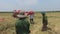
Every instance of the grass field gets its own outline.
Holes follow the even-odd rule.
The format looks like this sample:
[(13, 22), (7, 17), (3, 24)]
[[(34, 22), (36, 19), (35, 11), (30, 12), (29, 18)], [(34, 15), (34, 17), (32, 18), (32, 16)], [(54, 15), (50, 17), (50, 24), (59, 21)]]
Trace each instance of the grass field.
[[(45, 31), (43, 32), (41, 31), (42, 27), (42, 17), (41, 13), (35, 13), (34, 22), (36, 23), (32, 25), (32, 23), (30, 27), (31, 33), (29, 34), (60, 34), (60, 12), (50, 12), (52, 13), (48, 12), (50, 13), (46, 13), (46, 15), (48, 18), (48, 27), (52, 29), (50, 30)], [(12, 13), (0, 13), (0, 34), (16, 34), (15, 29), (15, 23), (17, 19), (12, 17)], [(3, 21), (2, 19), (3, 17)]]

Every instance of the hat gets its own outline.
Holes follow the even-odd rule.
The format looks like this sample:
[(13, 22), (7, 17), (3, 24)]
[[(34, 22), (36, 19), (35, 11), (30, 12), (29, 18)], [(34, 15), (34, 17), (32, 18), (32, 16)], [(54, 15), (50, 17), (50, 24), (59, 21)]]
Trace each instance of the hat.
[(28, 17), (24, 15), (24, 12), (22, 12), (16, 16), (19, 18), (25, 18)]
[(34, 12), (32, 11), (30, 11), (29, 14), (34, 14)]
[(18, 18), (28, 18), (24, 15), (17, 15)]

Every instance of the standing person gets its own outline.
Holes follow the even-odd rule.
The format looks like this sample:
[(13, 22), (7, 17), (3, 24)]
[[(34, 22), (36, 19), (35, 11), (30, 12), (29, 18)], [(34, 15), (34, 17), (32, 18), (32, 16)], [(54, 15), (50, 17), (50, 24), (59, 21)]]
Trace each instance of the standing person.
[(30, 18), (30, 23), (33, 24), (34, 24), (34, 12), (32, 11), (29, 12)]
[(43, 20), (42, 19), (43, 23), (42, 31), (46, 31), (47, 29), (48, 22), (47, 17), (45, 14), (45, 12), (42, 12)]
[(18, 19), (19, 18), (16, 23), (15, 25), (16, 27), (16, 34), (29, 34), (30, 32), (29, 27), (30, 29), (30, 25), (27, 19), (25, 18), (27, 18), (24, 14), (24, 13), (19, 14), (21, 15), (18, 14), (16, 15)]

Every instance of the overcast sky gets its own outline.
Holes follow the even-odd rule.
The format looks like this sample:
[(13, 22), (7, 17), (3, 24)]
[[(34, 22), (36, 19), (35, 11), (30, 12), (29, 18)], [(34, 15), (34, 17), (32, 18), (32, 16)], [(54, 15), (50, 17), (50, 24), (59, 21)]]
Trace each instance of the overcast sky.
[(60, 0), (0, 0), (0, 11), (8, 11), (12, 10), (10, 11), (19, 9), (22, 10), (30, 10), (43, 11), (51, 11), (60, 10)]

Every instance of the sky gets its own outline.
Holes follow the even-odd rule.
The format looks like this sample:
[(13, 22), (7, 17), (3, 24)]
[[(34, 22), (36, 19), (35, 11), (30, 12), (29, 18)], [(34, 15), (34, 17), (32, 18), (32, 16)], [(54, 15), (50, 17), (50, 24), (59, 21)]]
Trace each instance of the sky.
[(60, 0), (0, 0), (0, 11), (6, 11), (19, 10), (23, 10), (30, 11), (28, 10), (39, 11), (59, 11), (60, 9)]

